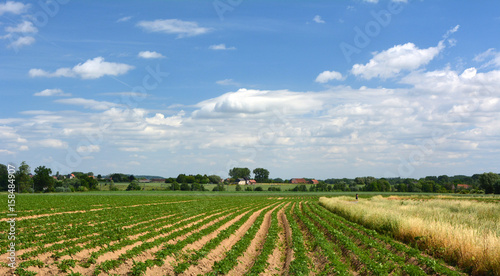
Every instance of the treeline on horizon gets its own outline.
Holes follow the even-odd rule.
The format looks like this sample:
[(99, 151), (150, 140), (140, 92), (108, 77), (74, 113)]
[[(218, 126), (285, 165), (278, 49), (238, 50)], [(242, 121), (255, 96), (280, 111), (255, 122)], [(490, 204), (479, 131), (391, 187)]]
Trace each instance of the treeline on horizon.
[[(355, 192), (362, 191), (385, 192), (444, 193), (452, 192), (486, 194), (500, 194), (500, 174), (489, 172), (470, 176), (462, 175), (449, 176), (445, 175), (437, 176), (427, 176), (419, 179), (411, 178), (377, 178), (373, 177), (337, 178), (330, 178), (323, 180), (318, 180), (318, 184), (300, 184), (286, 190), (290, 191), (313, 192), (317, 191), (321, 192), (350, 191)], [(147, 179), (147, 176), (137, 176), (120, 173), (115, 173), (103, 176), (99, 175), (95, 176), (92, 172), (85, 173), (81, 172), (74, 172), (68, 175), (52, 174), (52, 170), (43, 166), (36, 167), (32, 175), (31, 168), (23, 161), (15, 173), (15, 182), (18, 192), (78, 192), (101, 190), (100, 184), (104, 183), (103, 190), (118, 191), (115, 182), (125, 182), (130, 183), (126, 190), (143, 190), (138, 180)], [(211, 191), (225, 191), (227, 185), (235, 184), (238, 179), (251, 179), (251, 171), (247, 168), (234, 168), (229, 171), (230, 178), (223, 180), (219, 175), (203, 175), (199, 174), (193, 175), (179, 174), (176, 178), (170, 177), (164, 180), (165, 186), (159, 190), (181, 191), (208, 191), (204, 185), (209, 184), (217, 184)], [(257, 183), (287, 184), (292, 181), (279, 178), (269, 178), (269, 170), (262, 168), (253, 169), (254, 178)], [(0, 164), (0, 191), (6, 191), (9, 183), (7, 165)], [(236, 185), (236, 191), (264, 191), (263, 186), (249, 185)], [(267, 188), (268, 191), (283, 191), (279, 185), (274, 185)], [(310, 181), (312, 178), (303, 178)]]

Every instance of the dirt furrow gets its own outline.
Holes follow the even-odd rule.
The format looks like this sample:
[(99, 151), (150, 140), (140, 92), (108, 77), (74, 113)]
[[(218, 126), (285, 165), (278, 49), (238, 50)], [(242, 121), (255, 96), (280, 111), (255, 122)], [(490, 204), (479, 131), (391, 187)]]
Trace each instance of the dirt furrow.
[[(175, 232), (180, 231), (204, 220), (218, 214), (213, 214), (190, 223), (184, 226), (171, 231), (151, 238), (144, 241), (138, 241), (131, 245), (128, 245), (116, 251), (105, 254), (101, 256), (97, 259), (97, 264), (104, 262), (108, 260), (116, 259), (122, 254), (135, 247), (139, 246), (143, 243), (148, 242), (152, 242), (160, 238), (165, 237)], [(181, 220), (173, 224), (167, 225), (160, 228), (161, 229), (170, 227), (188, 220), (198, 217), (202, 216), (204, 214), (199, 214), (194, 216)]]
[(271, 222), (271, 216), (273, 211), (280, 206), (276, 206), (265, 214), (262, 224), (249, 246), (243, 255), (238, 258), (238, 265), (228, 273), (228, 275), (235, 276), (244, 275), (252, 266), (262, 249), (263, 244), (267, 235)]
[[(128, 273), (132, 269), (134, 261), (137, 262), (143, 262), (147, 260), (151, 260), (155, 258), (154, 254), (160, 250), (164, 246), (159, 245), (141, 253), (133, 259), (127, 260), (121, 265), (117, 268), (109, 272), (112, 274), (116, 274), (123, 275)], [(194, 233), (209, 227), (214, 224), (224, 219), (232, 214), (232, 213), (220, 217), (201, 226), (201, 227), (187, 233), (167, 242), (169, 244), (175, 244), (186, 239)], [(148, 270), (147, 275), (169, 275), (173, 272), (173, 267), (177, 260), (174, 257), (168, 256), (164, 261), (166, 265), (172, 267), (171, 273), (160, 272), (158, 271), (162, 271), (162, 268), (154, 267)], [(203, 220), (219, 215), (223, 212), (221, 212), (203, 218)], [(189, 224), (191, 225), (186, 227), (192, 226), (194, 224)], [(198, 221), (194, 223), (201, 222)], [(185, 229), (183, 228), (178, 230)], [(153, 271), (155, 272), (148, 272)]]
[[(286, 245), (285, 258), (285, 263), (283, 269), (283, 274), (281, 275), (287, 275), (291, 261), (294, 259), (292, 245), (292, 232), (287, 218), (285, 212), (282, 212), (281, 216), (284, 228)], [(295, 202), (292, 207), (292, 211), (295, 206)]]
[(285, 231), (285, 223), (283, 219), (284, 213), (285, 210), (290, 203), (288, 203), (284, 206), (278, 211), (277, 215), (279, 231), (278, 232), (278, 240), (276, 246), (271, 254), (268, 259), (269, 264), (265, 271), (260, 275), (283, 275), (285, 267), (287, 256), (290, 256), (289, 264), (291, 260), (291, 254), (290, 239), (287, 243), (287, 237)]
[(181, 275), (194, 275), (205, 274), (211, 270), (214, 263), (221, 260), (225, 257), (225, 252), (229, 250), (233, 245), (237, 243), (246, 232), (253, 224), (262, 211), (268, 207), (265, 207), (253, 213), (247, 221), (232, 235), (228, 238), (223, 241), (203, 259), (199, 261), (198, 265), (192, 266), (184, 273)]
[[(205, 236), (196, 242), (188, 245), (181, 250), (181, 254), (189, 254), (189, 252), (195, 251), (201, 249), (205, 244), (218, 235), (222, 231), (237, 221), (246, 214), (249, 212), (247, 211), (227, 222), (215, 231)], [(171, 256), (168, 256), (165, 263), (162, 267), (158, 267), (148, 268), (146, 275), (174, 275), (174, 266), (178, 263), (178, 259)], [(187, 237), (193, 233), (211, 226), (212, 225), (232, 214), (228, 215), (220, 218), (210, 223), (205, 225), (200, 228), (193, 231), (185, 235)], [(157, 251), (161, 248), (159, 246), (156, 251)], [(150, 257), (152, 259), (152, 253)]]

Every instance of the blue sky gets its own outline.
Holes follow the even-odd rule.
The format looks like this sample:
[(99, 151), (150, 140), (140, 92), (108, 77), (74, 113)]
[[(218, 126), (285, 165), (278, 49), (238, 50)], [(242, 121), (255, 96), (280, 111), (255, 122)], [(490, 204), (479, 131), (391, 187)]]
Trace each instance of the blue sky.
[(436, 1), (404, 0), (301, 1), (52, 1), (0, 1), (0, 164), (26, 162), (33, 168), (42, 164), (62, 173), (77, 171), (105, 174), (117, 172), (174, 176), (180, 173), (216, 174), (225, 177), (231, 167), (267, 168), (273, 177), (313, 177), (321, 179), (362, 176), (389, 177), (414, 177), (498, 172), (500, 145), (500, 4), (496, 1)]

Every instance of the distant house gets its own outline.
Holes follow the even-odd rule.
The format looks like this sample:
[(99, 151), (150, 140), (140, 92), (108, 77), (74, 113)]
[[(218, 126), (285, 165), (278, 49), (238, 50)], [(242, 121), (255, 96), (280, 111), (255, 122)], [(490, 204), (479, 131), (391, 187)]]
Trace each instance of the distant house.
[(162, 178), (154, 178), (149, 182), (154, 182), (161, 183), (165, 182), (166, 179)]
[(292, 178), (290, 181), (291, 184), (306, 184), (309, 182), (306, 179), (302, 178)]
[(250, 179), (249, 181), (248, 179), (248, 184), (256, 184), (257, 183), (256, 180), (252, 179)]
[(247, 180), (244, 178), (238, 178), (236, 181), (237, 184), (240, 185), (245, 185), (247, 184)]
[[(464, 189), (471, 189), (472, 187), (470, 185), (466, 184), (457, 184), (456, 186), (457, 190)], [(454, 188), (454, 187), (455, 186), (451, 187)]]
[(139, 183), (150, 183), (151, 181), (152, 180), (146, 179), (139, 179)]
[(315, 179), (308, 180), (303, 178), (292, 178), (290, 181), (291, 184), (318, 184), (319, 182)]

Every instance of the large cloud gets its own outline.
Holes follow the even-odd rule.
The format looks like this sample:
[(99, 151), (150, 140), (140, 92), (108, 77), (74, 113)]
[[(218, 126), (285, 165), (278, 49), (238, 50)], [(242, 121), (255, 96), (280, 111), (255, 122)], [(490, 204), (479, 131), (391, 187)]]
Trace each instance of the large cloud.
[(96, 57), (96, 58), (87, 60), (86, 62), (77, 64), (72, 68), (60, 68), (53, 72), (48, 72), (44, 70), (40, 69), (30, 69), (28, 74), (32, 77), (79, 77), (83, 79), (96, 79), (107, 75), (116, 76), (121, 75), (126, 73), (134, 68), (134, 66), (129, 65), (121, 63), (106, 62), (103, 57)]
[(193, 117), (212, 117), (237, 115), (242, 116), (254, 114), (268, 114), (277, 111), (296, 114), (300, 114), (309, 113), (322, 108), (322, 101), (319, 99), (322, 95), (313, 93), (303, 93), (291, 92), (287, 90), (279, 90), (275, 91), (265, 90), (257, 90), (239, 89), (238, 91), (227, 93), (215, 98), (201, 102), (197, 104), (198, 110), (193, 113)]
[(10, 33), (34, 33), (38, 32), (38, 29), (34, 26), (32, 22), (28, 21), (24, 21), (20, 23), (17, 26), (13, 27), (10, 26), (5, 28), (6, 31)]
[(7, 1), (4, 3), (0, 3), (0, 15), (2, 15), (5, 13), (20, 14), (26, 12), (29, 7), (29, 4), (24, 4), (20, 2), (11, 1)]
[(385, 79), (397, 76), (401, 71), (411, 71), (429, 63), (433, 59), (444, 49), (444, 43), (440, 42), (436, 47), (430, 47), (426, 49), (419, 49), (414, 43), (408, 43), (401, 45), (397, 45), (387, 50), (374, 54), (373, 58), (366, 64), (355, 64), (352, 68), (351, 73), (366, 79), (371, 79), (376, 77)]

